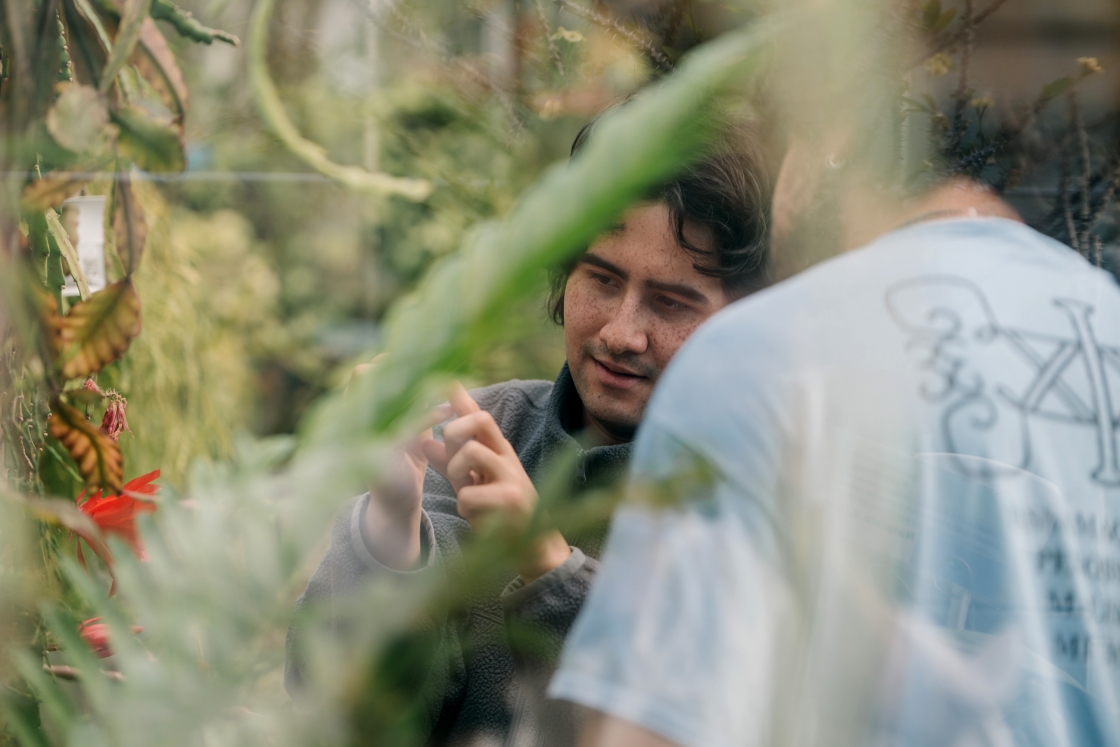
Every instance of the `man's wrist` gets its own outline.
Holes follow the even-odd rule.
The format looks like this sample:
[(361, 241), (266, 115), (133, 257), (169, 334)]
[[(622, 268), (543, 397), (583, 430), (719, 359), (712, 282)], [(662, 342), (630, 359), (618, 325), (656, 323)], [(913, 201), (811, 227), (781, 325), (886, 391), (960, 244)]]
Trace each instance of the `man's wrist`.
[(395, 510), (387, 506), (372, 491), (366, 503), (362, 519), (362, 535), (368, 551), (380, 563), (393, 570), (402, 571), (413, 570), (420, 561), (422, 546), (421, 537), (422, 509), (420, 505), (406, 511)]
[(520, 570), (520, 574), (525, 583), (529, 584), (563, 564), (571, 555), (571, 548), (558, 530), (551, 530), (540, 537), (529, 550)]

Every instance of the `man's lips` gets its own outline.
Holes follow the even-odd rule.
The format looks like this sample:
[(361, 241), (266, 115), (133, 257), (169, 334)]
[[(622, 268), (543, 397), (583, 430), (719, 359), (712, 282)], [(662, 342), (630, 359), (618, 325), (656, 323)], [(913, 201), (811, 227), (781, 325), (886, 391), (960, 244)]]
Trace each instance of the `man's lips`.
[(647, 377), (633, 372), (616, 364), (606, 364), (596, 358), (592, 357), (597, 376), (601, 383), (614, 388), (627, 389), (634, 387), (649, 379)]

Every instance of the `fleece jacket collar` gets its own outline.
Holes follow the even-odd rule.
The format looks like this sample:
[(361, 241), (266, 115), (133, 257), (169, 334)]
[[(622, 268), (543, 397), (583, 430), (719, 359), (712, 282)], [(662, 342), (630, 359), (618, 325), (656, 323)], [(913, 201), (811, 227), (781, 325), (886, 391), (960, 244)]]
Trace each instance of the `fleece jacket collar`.
[(573, 483), (577, 489), (608, 486), (623, 477), (629, 462), (632, 447), (631, 443), (584, 448), (586, 442), (577, 430), (571, 427), (575, 414), (582, 410), (582, 405), (567, 363), (565, 362), (551, 390), (546, 408), (545, 428), (553, 431), (553, 439), (557, 445), (568, 448), (578, 444), (579, 450)]

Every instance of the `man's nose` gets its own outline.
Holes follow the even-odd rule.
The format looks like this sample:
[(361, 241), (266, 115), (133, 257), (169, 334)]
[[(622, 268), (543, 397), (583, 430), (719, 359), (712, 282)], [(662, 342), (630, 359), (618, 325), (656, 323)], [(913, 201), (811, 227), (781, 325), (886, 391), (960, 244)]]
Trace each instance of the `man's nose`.
[(648, 347), (649, 341), (641, 306), (640, 299), (627, 295), (604, 326), (600, 329), (600, 337), (611, 354), (615, 355), (644, 353)]

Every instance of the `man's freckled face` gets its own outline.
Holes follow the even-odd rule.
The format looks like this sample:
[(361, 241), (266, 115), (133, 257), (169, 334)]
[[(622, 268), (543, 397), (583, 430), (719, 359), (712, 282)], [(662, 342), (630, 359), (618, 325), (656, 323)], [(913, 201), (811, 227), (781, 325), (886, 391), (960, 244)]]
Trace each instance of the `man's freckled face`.
[[(620, 439), (627, 440), (639, 423), (658, 376), (689, 335), (708, 317), (728, 303), (719, 279), (700, 274), (693, 265), (696, 257), (678, 245), (665, 204), (644, 204), (626, 213), (617, 229), (599, 237), (572, 272), (565, 287), (564, 323), (567, 360), (588, 420)], [(686, 232), (693, 245), (710, 246), (710, 241), (701, 229), (686, 225)]]

